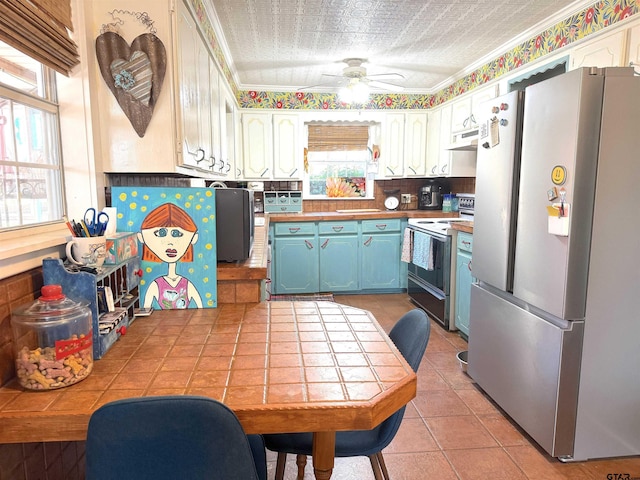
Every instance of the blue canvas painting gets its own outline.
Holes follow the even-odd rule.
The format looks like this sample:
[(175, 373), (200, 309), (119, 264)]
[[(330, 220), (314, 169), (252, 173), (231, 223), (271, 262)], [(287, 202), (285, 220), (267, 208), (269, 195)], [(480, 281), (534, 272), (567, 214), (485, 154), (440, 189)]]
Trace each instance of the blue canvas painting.
[(140, 284), (140, 297), (142, 306), (160, 309), (217, 308), (217, 276), (215, 200), (215, 189), (180, 187), (112, 187), (112, 206), (117, 209), (117, 231), (135, 232), (139, 241), (143, 274)]

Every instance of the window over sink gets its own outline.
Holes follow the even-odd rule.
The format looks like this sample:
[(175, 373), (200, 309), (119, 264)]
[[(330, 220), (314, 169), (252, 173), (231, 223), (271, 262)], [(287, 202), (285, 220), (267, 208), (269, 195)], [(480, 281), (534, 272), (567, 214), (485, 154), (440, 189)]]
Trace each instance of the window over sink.
[(370, 124), (339, 122), (341, 123), (309, 123), (305, 125), (307, 144), (305, 149), (303, 193), (305, 198), (314, 199), (362, 199), (373, 198), (373, 173), (371, 167), (375, 146), (371, 143)]

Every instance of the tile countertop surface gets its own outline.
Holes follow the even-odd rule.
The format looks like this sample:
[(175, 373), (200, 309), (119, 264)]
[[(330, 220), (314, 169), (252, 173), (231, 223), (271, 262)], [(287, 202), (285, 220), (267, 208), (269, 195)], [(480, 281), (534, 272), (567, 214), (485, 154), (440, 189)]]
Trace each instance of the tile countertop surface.
[(47, 391), (27, 391), (14, 380), (0, 389), (0, 443), (84, 440), (91, 413), (105, 403), (122, 398), (171, 394), (203, 395), (221, 400), (236, 412), (247, 433), (274, 433), (286, 429), (292, 431), (328, 431), (372, 428), (416, 396), (416, 376), (378, 323), (368, 311), (331, 302), (310, 302), (304, 301), (225, 305), (215, 309), (156, 311), (151, 316), (138, 318), (102, 359), (94, 361), (92, 372), (83, 380), (68, 387)]
[(272, 213), (266, 214), (269, 222), (303, 222), (322, 221), (379, 219), (392, 218), (423, 218), (436, 217), (440, 218), (449, 217), (458, 217), (458, 212), (443, 212), (440, 210), (401, 210), (391, 211), (387, 210), (373, 211), (369, 209), (356, 209), (350, 210), (346, 209), (341, 211), (321, 212), (281, 213)]
[(451, 226), (452, 229), (468, 233), (473, 234), (473, 222), (469, 222), (465, 221), (466, 222), (460, 222), (452, 223)]

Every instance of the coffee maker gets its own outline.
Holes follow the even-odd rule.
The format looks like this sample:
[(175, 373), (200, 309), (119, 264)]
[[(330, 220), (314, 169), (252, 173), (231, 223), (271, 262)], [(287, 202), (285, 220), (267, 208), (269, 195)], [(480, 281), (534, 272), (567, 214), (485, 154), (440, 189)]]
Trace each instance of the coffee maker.
[(428, 182), (419, 189), (418, 200), (418, 209), (423, 210), (438, 210), (442, 208), (442, 193), (444, 185), (438, 180), (433, 179), (426, 181)]

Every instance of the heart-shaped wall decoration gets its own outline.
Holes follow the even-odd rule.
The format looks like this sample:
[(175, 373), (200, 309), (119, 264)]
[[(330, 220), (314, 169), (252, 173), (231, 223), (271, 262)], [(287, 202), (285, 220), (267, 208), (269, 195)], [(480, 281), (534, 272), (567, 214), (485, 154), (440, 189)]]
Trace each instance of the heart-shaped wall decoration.
[(113, 32), (105, 32), (96, 38), (96, 53), (100, 70), (103, 78), (123, 111), (131, 123), (139, 137), (143, 137), (150, 122), (155, 105), (159, 97), (166, 70), (166, 50), (159, 38), (149, 33), (141, 35), (135, 38), (130, 46), (121, 36)]
[(148, 107), (150, 101), (152, 82), (152, 71), (149, 58), (144, 52), (138, 50), (133, 52), (129, 60), (117, 59), (112, 62), (110, 68), (116, 87), (120, 88)]

